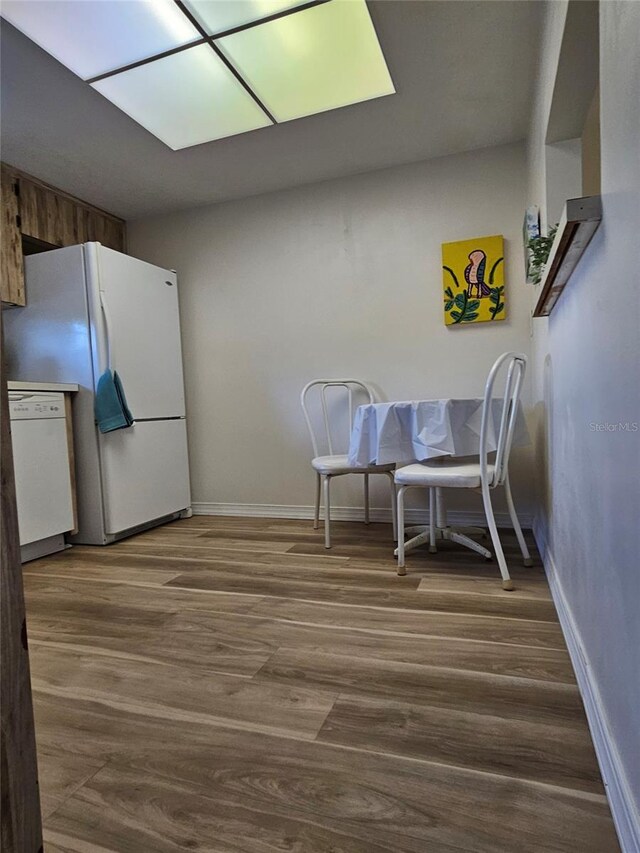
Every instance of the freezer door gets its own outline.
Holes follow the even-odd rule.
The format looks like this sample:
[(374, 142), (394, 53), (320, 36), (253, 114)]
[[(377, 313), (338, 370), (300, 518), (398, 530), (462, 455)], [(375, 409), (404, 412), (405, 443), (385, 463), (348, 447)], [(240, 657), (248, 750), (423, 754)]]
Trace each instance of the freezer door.
[(97, 254), (98, 300), (91, 300), (93, 311), (101, 315), (95, 327), (102, 330), (104, 344), (102, 348), (111, 368), (117, 371), (121, 379), (129, 407), (135, 420), (178, 417), (184, 416), (185, 408), (177, 285), (176, 274), (96, 244), (89, 244)]
[(106, 534), (116, 534), (189, 507), (190, 495), (187, 450), (186, 423), (184, 419), (161, 421), (136, 422), (133, 427), (108, 433), (100, 436)]

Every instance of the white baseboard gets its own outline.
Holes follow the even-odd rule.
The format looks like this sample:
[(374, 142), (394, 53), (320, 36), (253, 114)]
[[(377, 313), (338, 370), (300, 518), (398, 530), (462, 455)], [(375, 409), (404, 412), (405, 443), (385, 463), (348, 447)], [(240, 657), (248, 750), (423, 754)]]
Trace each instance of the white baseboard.
[(533, 530), (543, 561), (552, 594), (578, 683), (611, 810), (623, 853), (640, 853), (640, 817), (616, 746), (611, 733), (595, 679), (568, 601), (565, 596), (553, 556), (545, 539), (541, 522), (536, 517)]
[[(194, 515), (304, 519), (313, 519), (314, 507), (302, 505), (242, 504), (227, 503), (193, 502), (192, 507)], [(449, 511), (447, 515), (450, 524), (486, 527), (486, 520), (483, 512)], [(331, 506), (331, 519), (338, 521), (363, 521), (363, 509), (355, 507), (337, 507)], [(404, 511), (407, 524), (428, 524), (428, 514), (426, 509), (411, 508)], [(370, 510), (370, 521), (375, 522), (391, 522), (391, 508), (371, 508)], [(510, 519), (507, 513), (496, 513), (497, 526), (511, 527)], [(521, 525), (526, 528), (531, 527), (531, 517), (519, 514)]]

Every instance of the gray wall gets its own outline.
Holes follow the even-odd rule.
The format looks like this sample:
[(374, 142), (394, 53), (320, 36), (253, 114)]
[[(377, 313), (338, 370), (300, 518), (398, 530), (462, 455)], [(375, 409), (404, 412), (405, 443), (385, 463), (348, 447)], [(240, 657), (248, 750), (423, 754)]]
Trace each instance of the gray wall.
[[(525, 157), (523, 145), (510, 145), (438, 159), (131, 223), (129, 233), (131, 254), (178, 270), (180, 289), (194, 505), (219, 511), (221, 505), (310, 508), (314, 492), (310, 445), (299, 404), (299, 391), (309, 379), (350, 374), (374, 383), (388, 400), (448, 396), (481, 396), (488, 369), (496, 356), (507, 349), (528, 350), (530, 288), (524, 282), (521, 228), (524, 208)], [(441, 242), (499, 233), (506, 237), (507, 321), (463, 327), (444, 327), (442, 303)], [(525, 516), (532, 510), (527, 450), (516, 452), (514, 491)], [(361, 506), (362, 478), (336, 480), (333, 506)], [(378, 484), (372, 506), (389, 507), (385, 477)], [(478, 496), (464, 496), (458, 507), (482, 511)]]
[[(640, 433), (631, 426), (640, 423), (640, 309), (637, 262), (640, 220), (640, 3), (604, 2), (600, 4), (600, 60), (603, 222), (547, 321), (534, 320), (534, 402), (539, 415), (538, 451), (541, 471), (537, 533), (548, 552), (575, 627), (576, 635), (616, 757), (637, 802), (640, 798), (640, 562), (638, 537), (640, 518)], [(530, 148), (529, 203), (545, 204), (544, 140), (567, 3), (555, 3), (549, 9)], [(617, 427), (618, 422), (630, 424), (630, 432)]]

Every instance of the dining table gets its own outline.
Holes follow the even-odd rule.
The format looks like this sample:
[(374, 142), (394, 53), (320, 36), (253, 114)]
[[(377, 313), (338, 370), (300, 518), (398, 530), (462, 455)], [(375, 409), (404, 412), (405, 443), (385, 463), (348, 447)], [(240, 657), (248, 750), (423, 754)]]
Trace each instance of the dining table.
[[(482, 398), (442, 398), (433, 399), (371, 403), (360, 406), (355, 410), (347, 462), (355, 468), (394, 463), (399, 467), (411, 463), (473, 456), (478, 457), (482, 416), (484, 402)], [(452, 539), (483, 554), (488, 560), (492, 556), (491, 552), (477, 543), (467, 544), (464, 540), (472, 536), (486, 536), (486, 530), (480, 527), (448, 525), (446, 505), (442, 489), (437, 487), (436, 492), (436, 540)], [(492, 399), (488, 423), (487, 448), (489, 452), (496, 450), (503, 407), (503, 398)], [(516, 417), (512, 446), (527, 446), (530, 440), (522, 406), (519, 401)], [(405, 544), (405, 552), (429, 542), (429, 526), (421, 525), (406, 529), (411, 537)]]

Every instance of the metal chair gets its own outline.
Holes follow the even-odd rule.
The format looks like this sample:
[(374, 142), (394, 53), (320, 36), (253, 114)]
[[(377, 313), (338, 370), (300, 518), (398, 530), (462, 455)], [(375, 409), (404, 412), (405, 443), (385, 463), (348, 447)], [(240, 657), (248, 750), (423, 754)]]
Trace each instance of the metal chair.
[[(376, 465), (364, 468), (349, 466), (347, 453), (335, 453), (332, 434), (335, 430), (336, 411), (330, 415), (327, 399), (327, 388), (342, 388), (346, 393), (348, 408), (348, 431), (346, 437), (347, 448), (353, 423), (354, 407), (354, 395), (360, 396), (364, 404), (374, 402), (375, 397), (371, 388), (363, 382), (351, 379), (321, 379), (309, 382), (301, 392), (301, 404), (312, 442), (314, 458), (310, 461), (316, 473), (316, 490), (314, 520), (314, 529), (319, 529), (320, 499), (322, 490), (324, 502), (325, 546), (328, 550), (331, 546), (330, 531), (330, 482), (333, 477), (349, 474), (359, 474), (364, 476), (364, 522), (369, 525), (369, 474), (384, 474), (389, 477), (391, 489), (392, 503), (393, 537), (397, 539), (395, 487), (393, 478), (394, 464)], [(321, 455), (319, 450), (318, 435), (315, 431), (309, 409), (310, 403), (309, 393), (313, 390), (319, 398), (325, 445), (328, 450), (328, 455)]]
[[(522, 554), (525, 566), (532, 565), (513, 502), (508, 475), (508, 467), (521, 389), (526, 370), (527, 358), (523, 353), (507, 352), (500, 356), (492, 367), (486, 382), (482, 413), (478, 462), (450, 458), (435, 462), (415, 463), (398, 469), (395, 474), (398, 506), (397, 514), (399, 530), (398, 547), (398, 574), (405, 575), (404, 522), (404, 495), (407, 489), (417, 487), (430, 489), (430, 551), (435, 552), (435, 509), (441, 488), (463, 488), (480, 490), (491, 538), (502, 578), (502, 585), (505, 590), (514, 590), (496, 526), (491, 500), (491, 490), (504, 485), (510, 517)], [(488, 462), (488, 438), (490, 431), (489, 420), (492, 414), (493, 388), (498, 375), (502, 369), (506, 370), (506, 379), (494, 462)], [(462, 543), (489, 559), (493, 556), (486, 548), (463, 534), (451, 534), (451, 539)]]

